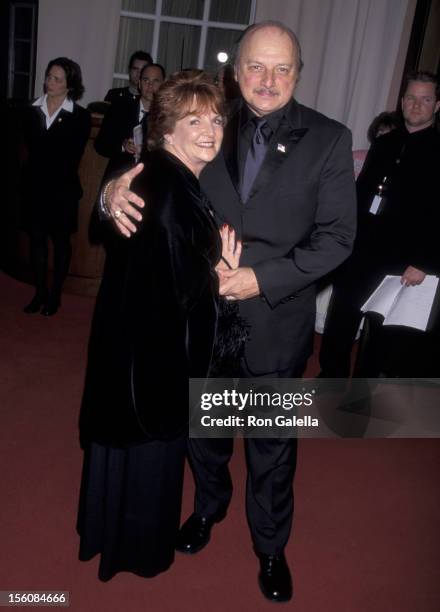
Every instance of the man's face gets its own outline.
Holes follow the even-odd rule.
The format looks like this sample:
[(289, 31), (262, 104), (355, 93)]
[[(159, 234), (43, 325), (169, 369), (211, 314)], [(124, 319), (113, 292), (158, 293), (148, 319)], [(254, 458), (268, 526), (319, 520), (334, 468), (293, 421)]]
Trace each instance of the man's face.
[(249, 108), (259, 117), (269, 114), (285, 106), (292, 97), (297, 80), (297, 52), (292, 41), (288, 35), (277, 28), (268, 26), (251, 34), (244, 40), (236, 67), (235, 74), (242, 94)]
[(145, 60), (135, 59), (132, 64), (129, 70), (129, 78), (130, 84), (132, 88), (137, 89), (140, 75), (142, 68), (149, 63)]
[(159, 88), (164, 79), (163, 78), (162, 71), (156, 66), (148, 66), (142, 73), (139, 84), (139, 88), (142, 98), (150, 102), (151, 102), (154, 94)]
[(410, 81), (406, 91), (401, 102), (403, 115), (408, 132), (414, 132), (425, 128), (429, 126), (433, 123), (435, 114), (440, 107), (440, 101), (436, 101), (435, 90), (435, 84), (430, 82), (414, 81)]

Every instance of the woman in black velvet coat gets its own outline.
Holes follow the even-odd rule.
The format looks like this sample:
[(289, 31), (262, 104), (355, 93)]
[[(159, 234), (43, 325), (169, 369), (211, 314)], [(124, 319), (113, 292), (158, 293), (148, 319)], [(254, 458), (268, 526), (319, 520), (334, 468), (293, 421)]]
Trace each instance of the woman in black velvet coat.
[[(172, 76), (159, 90), (150, 112), (149, 137), (155, 149), (144, 157), (144, 171), (136, 178), (136, 189), (148, 203), (144, 221), (131, 241), (121, 239), (109, 253), (93, 322), (85, 387), (80, 421), (81, 437), (85, 452), (78, 527), (81, 538), (80, 559), (86, 560), (101, 552), (99, 579), (108, 580), (118, 571), (130, 571), (143, 576), (152, 576), (167, 569), (173, 561), (175, 540), (179, 525), (188, 414), (188, 377), (206, 377), (210, 369), (217, 323), (218, 303), (218, 282), (216, 269), (222, 253), (222, 243), (207, 202), (200, 190), (198, 176), (201, 170), (218, 153), (223, 133), (223, 106), (219, 91), (204, 73), (186, 71)], [(231, 241), (227, 241), (223, 253), (228, 255), (234, 268), (238, 263), (240, 249), (225, 250)]]
[[(33, 299), (24, 309), (26, 313), (40, 312), (47, 316), (54, 315), (59, 307), (64, 280), (68, 272), (71, 256), (70, 235), (77, 231), (78, 203), (82, 196), (82, 190), (78, 174), (78, 169), (91, 129), (91, 114), (75, 102), (82, 97), (84, 91), (80, 66), (75, 62), (63, 56), (50, 61), (46, 69), (43, 96), (35, 101), (26, 111), (23, 123), (23, 137), (28, 154), (21, 177), (24, 219), (24, 225), (30, 236), (30, 256), (36, 290)], [(53, 282), (49, 292), (47, 285), (48, 238), (53, 242), (54, 262)]]

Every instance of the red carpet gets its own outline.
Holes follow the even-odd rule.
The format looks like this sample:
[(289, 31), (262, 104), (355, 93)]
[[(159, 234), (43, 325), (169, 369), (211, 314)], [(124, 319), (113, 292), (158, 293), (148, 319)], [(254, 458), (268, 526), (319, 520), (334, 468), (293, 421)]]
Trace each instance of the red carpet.
[[(82, 457), (78, 444), (76, 427), (93, 299), (66, 295), (60, 313), (51, 318), (21, 313), (32, 294), (31, 288), (0, 273), (0, 339), (2, 348), (0, 406), (1, 423), (0, 442), (1, 497), (0, 514), (0, 590), (70, 590), (71, 611), (140, 612), (274, 610), (274, 605), (264, 601), (256, 585), (257, 561), (252, 551), (244, 511), (244, 464), (242, 446), (239, 442), (232, 464), (235, 493), (227, 519), (214, 529), (211, 545), (194, 557), (178, 556), (170, 572), (150, 580), (121, 573), (106, 585), (97, 580), (97, 560), (81, 564), (77, 559), (78, 539), (74, 528)], [(440, 605), (440, 440), (301, 440), (296, 483), (296, 508), (294, 528), (287, 552), (294, 573), (295, 599), (283, 608), (304, 612), (438, 612)], [(188, 472), (185, 485), (184, 518), (191, 512), (193, 485)], [(307, 373), (316, 374), (316, 357)]]

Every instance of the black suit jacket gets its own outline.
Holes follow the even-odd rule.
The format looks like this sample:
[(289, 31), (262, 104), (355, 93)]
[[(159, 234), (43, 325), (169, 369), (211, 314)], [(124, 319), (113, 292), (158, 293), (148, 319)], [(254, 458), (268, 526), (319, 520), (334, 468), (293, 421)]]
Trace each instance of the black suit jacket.
[(178, 159), (164, 151), (157, 151), (144, 158), (145, 168), (132, 187), (148, 202), (148, 209), (142, 224), (135, 236), (128, 241), (120, 237), (108, 253), (92, 326), (86, 380), (80, 421), (82, 439), (120, 446), (144, 441), (152, 437), (167, 437), (182, 429), (188, 421), (188, 376), (206, 378), (209, 370), (217, 321), (218, 301), (218, 282), (214, 268), (222, 251), (216, 223), (205, 208), (197, 179)]
[(136, 99), (137, 95), (134, 95), (130, 90), (128, 86), (121, 88), (113, 88), (108, 91), (104, 99), (106, 102), (110, 102), (111, 104), (126, 101), (131, 101)]
[(356, 205), (350, 132), (344, 126), (292, 100), (288, 105), (278, 130), (271, 138), (268, 151), (247, 203), (242, 204), (239, 194), (238, 148), (239, 136), (239, 110), (234, 114), (226, 128), (221, 152), (214, 161), (205, 168), (201, 176), (201, 183), (221, 221), (230, 223), (242, 238), (244, 247), (240, 265), (253, 267), (261, 292), (260, 296), (240, 302), (240, 312), (250, 325), (250, 340), (246, 346), (246, 360), (250, 371), (255, 374), (269, 373), (298, 367), (306, 361), (312, 350), (315, 310), (316, 281), (338, 266), (350, 254), (355, 233)]
[[(434, 126), (410, 134), (405, 128), (400, 128), (382, 136), (371, 146), (357, 182), (359, 217), (358, 235), (353, 254), (354, 264), (374, 274), (402, 274), (408, 266), (413, 266), (429, 274), (440, 274), (440, 258), (438, 252), (438, 229), (440, 221), (440, 184), (438, 176), (440, 165), (440, 136)], [(374, 215), (369, 212), (378, 184), (382, 183), (385, 176), (387, 188), (380, 214)]]
[(21, 183), (25, 216), (25, 225), (29, 227), (48, 225), (56, 229), (76, 230), (78, 202), (82, 196), (82, 190), (77, 170), (91, 130), (91, 119), (89, 111), (74, 103), (73, 113), (62, 109), (50, 128), (46, 129), (45, 116), (40, 107), (32, 106), (26, 109), (23, 124), (23, 136), (28, 155), (24, 165)]
[(101, 127), (95, 142), (95, 150), (101, 155), (105, 157), (112, 158), (121, 154), (122, 150), (122, 144), (125, 139), (133, 137), (133, 128), (139, 124), (139, 96), (135, 99), (119, 101), (112, 104), (104, 116)]

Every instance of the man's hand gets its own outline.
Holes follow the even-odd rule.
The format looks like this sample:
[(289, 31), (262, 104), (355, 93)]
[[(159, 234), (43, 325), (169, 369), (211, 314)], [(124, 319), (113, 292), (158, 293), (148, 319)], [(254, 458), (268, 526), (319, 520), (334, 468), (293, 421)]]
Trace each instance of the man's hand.
[(122, 146), (125, 152), (134, 155), (137, 153), (137, 148), (133, 139), (132, 138), (128, 138), (123, 141), (123, 142)]
[(408, 266), (404, 272), (401, 278), (401, 284), (408, 286), (413, 286), (421, 284), (424, 280), (426, 276), (424, 272), (412, 266)]
[(136, 232), (136, 227), (130, 219), (141, 221), (143, 217), (137, 208), (143, 208), (145, 204), (143, 200), (129, 189), (132, 181), (143, 169), (143, 164), (137, 164), (135, 167), (121, 175), (118, 179), (113, 180), (104, 187), (104, 204), (110, 213), (118, 230), (125, 236), (129, 237)]
[(242, 300), (251, 298), (260, 295), (260, 290), (255, 273), (253, 269), (249, 267), (241, 267), (234, 270), (219, 270), (218, 272), (220, 280), (220, 287), (219, 291), (220, 295), (224, 295), (229, 300)]

